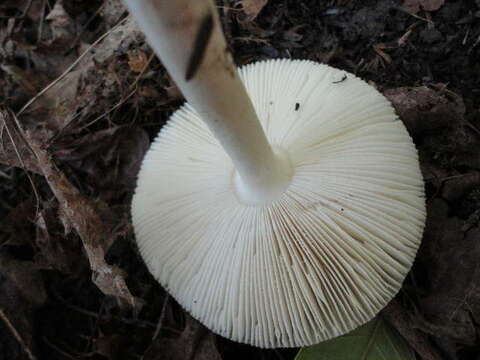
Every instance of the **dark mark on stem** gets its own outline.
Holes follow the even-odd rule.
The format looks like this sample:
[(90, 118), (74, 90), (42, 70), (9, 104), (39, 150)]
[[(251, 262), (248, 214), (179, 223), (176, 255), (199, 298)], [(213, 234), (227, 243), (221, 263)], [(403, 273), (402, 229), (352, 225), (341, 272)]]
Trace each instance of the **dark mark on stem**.
[(298, 111), (300, 106), (299, 102), (298, 104), (297, 102), (295, 105), (295, 111)]
[(211, 37), (214, 24), (214, 21), (212, 13), (208, 13), (201, 22), (201, 23), (194, 42), (193, 51), (189, 59), (186, 73), (185, 77), (186, 81), (191, 80), (195, 75), (203, 60), (209, 41)]
[(346, 80), (347, 79), (347, 75), (345, 74), (344, 74), (342, 79), (341, 79), (337, 81), (334, 81), (331, 83), (335, 84), (340, 83)]

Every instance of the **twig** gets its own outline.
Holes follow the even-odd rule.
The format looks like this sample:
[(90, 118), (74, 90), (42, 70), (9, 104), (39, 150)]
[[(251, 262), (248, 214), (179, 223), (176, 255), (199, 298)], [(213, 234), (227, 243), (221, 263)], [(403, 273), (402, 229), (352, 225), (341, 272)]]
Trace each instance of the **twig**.
[(11, 180), (12, 178), (11, 176), (0, 170), (0, 177), (2, 177), (8, 180)]
[(165, 318), (166, 310), (169, 299), (169, 294), (166, 294), (162, 307), (160, 316), (157, 324), (156, 329), (152, 338), (152, 342), (155, 341), (159, 334), (163, 326), (164, 318)]
[(29, 358), (31, 360), (35, 360), (37, 359), (21, 337), (17, 330), (16, 329), (5, 314), (3, 310), (1, 308), (0, 311), (0, 317), (6, 325), (7, 327), (20, 345)]
[(36, 95), (31, 99), (17, 112), (16, 116), (18, 117), (25, 112), (25, 110), (40, 98), (44, 94), (61, 80), (80, 63), (83, 58), (96, 46), (104, 39), (120, 26), (125, 23), (128, 17), (122, 20), (116, 25), (111, 29), (101, 36), (80, 55), (60, 76), (48, 85), (43, 89)]
[(41, 17), (39, 23), (38, 30), (37, 43), (40, 43), (42, 39), (43, 33), (43, 28), (45, 20), (45, 14), (46, 10), (47, 0), (43, 0), (43, 4), (41, 13)]
[(68, 358), (74, 360), (76, 360), (76, 358), (70, 354), (69, 354), (56, 345), (49, 341), (47, 337), (45, 336), (42, 337), (42, 338), (45, 343), (50, 347), (59, 353)]
[(81, 194), (79, 190), (71, 184), (64, 174), (59, 170), (53, 161), (50, 154), (34, 139), (27, 133), (26, 135), (27, 141), (34, 152), (44, 176), (52, 191), (59, 203), (61, 210), (78, 234), (81, 239), (89, 261), (93, 274), (93, 281), (102, 292), (106, 295), (111, 295), (123, 300), (137, 310), (137, 302), (130, 292), (127, 286), (123, 275), (120, 269), (114, 266), (107, 264), (105, 260), (105, 244), (110, 236), (107, 228), (94, 205), (90, 200)]
[[(29, 133), (24, 132), (17, 118), (12, 114), (21, 137), (27, 147), (34, 155), (38, 166), (59, 203), (60, 209), (76, 231), (81, 239), (88, 258), (93, 275), (93, 281), (104, 294), (113, 296), (129, 304), (137, 312), (139, 303), (127, 287), (122, 271), (115, 266), (107, 264), (105, 260), (105, 245), (110, 235), (107, 227), (101, 218), (93, 202), (81, 194), (79, 190), (71, 184), (64, 174), (58, 169), (51, 156), (42, 144)], [(7, 125), (7, 131), (13, 141)], [(0, 111), (0, 117), (4, 115)], [(16, 153), (20, 156), (17, 148)]]

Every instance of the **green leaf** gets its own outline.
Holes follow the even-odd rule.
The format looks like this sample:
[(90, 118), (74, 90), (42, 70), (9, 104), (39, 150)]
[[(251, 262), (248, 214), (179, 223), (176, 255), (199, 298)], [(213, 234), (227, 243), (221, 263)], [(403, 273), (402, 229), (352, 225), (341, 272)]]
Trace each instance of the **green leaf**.
[(413, 351), (401, 335), (399, 334), (380, 317), (377, 316), (375, 319), (355, 330), (343, 336), (332, 339), (310, 347), (302, 348), (296, 356), (295, 360), (415, 360), (415, 355)]

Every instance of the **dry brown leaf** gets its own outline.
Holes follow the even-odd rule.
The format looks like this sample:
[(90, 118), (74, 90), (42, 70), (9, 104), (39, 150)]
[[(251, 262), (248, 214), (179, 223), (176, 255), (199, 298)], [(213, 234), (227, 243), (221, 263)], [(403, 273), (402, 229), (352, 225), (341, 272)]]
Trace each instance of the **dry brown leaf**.
[(415, 14), (419, 12), (421, 8), (422, 9), (426, 11), (435, 11), (439, 9), (444, 5), (445, 1), (446, 0), (405, 0), (403, 4), (403, 7), (409, 12)]
[(128, 59), (128, 63), (130, 68), (133, 72), (139, 73), (143, 72), (148, 63), (148, 59), (146, 55), (143, 51), (139, 50), (132, 50), (127, 52)]
[[(33, 154), (39, 168), (49, 185), (59, 204), (60, 209), (80, 237), (87, 255), (93, 275), (93, 281), (104, 294), (114, 296), (124, 304), (129, 304), (134, 310), (138, 310), (140, 303), (130, 292), (126, 284), (123, 272), (118, 267), (107, 264), (105, 260), (106, 246), (111, 236), (107, 226), (102, 220), (93, 202), (84, 196), (73, 186), (62, 172), (58, 169), (51, 156), (39, 140), (34, 138), (28, 131), (21, 135), (21, 141), (24, 141), (29, 149)], [(8, 125), (17, 121), (17, 128), (19, 124), (12, 113), (2, 112), (4, 123)]]
[(102, 221), (93, 203), (79, 192), (68, 180), (65, 176), (55, 165), (51, 157), (43, 147), (27, 133), (26, 137), (38, 160), (39, 165), (52, 191), (59, 202), (60, 207), (79, 235), (82, 240), (93, 274), (93, 281), (104, 294), (113, 296), (126, 302), (134, 308), (138, 305), (137, 301), (130, 292), (125, 282), (124, 275), (120, 269), (115, 266), (107, 264), (105, 260), (105, 252), (104, 245), (110, 235), (105, 225)]
[(241, 6), (241, 8), (245, 14), (247, 16), (241, 21), (245, 23), (253, 21), (258, 15), (264, 7), (267, 4), (268, 0), (239, 0), (236, 4)]
[(104, 245), (110, 235), (105, 225), (102, 221), (93, 203), (85, 197), (72, 185), (61, 171), (56, 166), (47, 151), (27, 133), (26, 138), (38, 161), (39, 166), (51, 189), (58, 201), (61, 209), (79, 235), (82, 241), (93, 272), (93, 281), (104, 294), (113, 296), (124, 301), (134, 308), (137, 308), (137, 301), (130, 292), (125, 282), (124, 275), (120, 269), (106, 263)]
[(465, 110), (465, 106), (461, 97), (454, 93), (445, 89), (437, 91), (422, 85), (422, 87), (403, 87), (386, 90), (384, 94), (392, 103), (397, 113), (409, 131), (410, 135), (415, 136), (419, 135), (427, 131), (462, 123)]

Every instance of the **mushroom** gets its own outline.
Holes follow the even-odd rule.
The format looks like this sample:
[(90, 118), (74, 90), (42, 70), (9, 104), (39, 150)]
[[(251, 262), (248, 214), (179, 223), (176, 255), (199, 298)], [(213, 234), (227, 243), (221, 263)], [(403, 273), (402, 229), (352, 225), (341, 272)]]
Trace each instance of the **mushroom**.
[(188, 312), (214, 332), (236, 341), (266, 348), (306, 346), (346, 333), (370, 320), (395, 296), (412, 264), (421, 240), (425, 219), (424, 187), (415, 146), (390, 104), (377, 90), (352, 74), (309, 61), (273, 60), (247, 65), (237, 71), (228, 53), (218, 17), (210, 0), (147, 1), (125, 0), (148, 40), (187, 99), (187, 103), (174, 113), (154, 141), (143, 162), (132, 204), (132, 219), (139, 250), (152, 274)]

